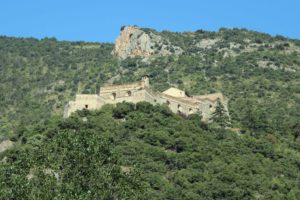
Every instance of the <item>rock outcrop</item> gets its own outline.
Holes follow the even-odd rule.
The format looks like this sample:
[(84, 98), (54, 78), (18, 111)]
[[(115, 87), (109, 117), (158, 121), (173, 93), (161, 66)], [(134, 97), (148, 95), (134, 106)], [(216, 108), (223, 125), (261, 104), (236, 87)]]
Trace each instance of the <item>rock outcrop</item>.
[(1, 153), (13, 147), (14, 145), (15, 144), (11, 141), (9, 140), (5, 140), (1, 142), (0, 145), (0, 153)]
[(126, 26), (121, 29), (121, 35), (116, 39), (115, 47), (112, 53), (116, 56), (122, 59), (138, 57), (146, 58), (155, 55), (160, 55), (162, 56), (174, 54), (180, 54), (184, 51), (181, 48), (173, 45), (166, 39), (150, 31), (145, 31), (142, 29), (135, 26)]

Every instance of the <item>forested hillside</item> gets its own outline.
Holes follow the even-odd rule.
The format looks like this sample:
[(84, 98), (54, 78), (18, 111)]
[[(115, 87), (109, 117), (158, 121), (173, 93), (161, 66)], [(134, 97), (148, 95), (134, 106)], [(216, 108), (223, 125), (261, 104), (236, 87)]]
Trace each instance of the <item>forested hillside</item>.
[[(154, 56), (148, 59), (129, 58), (122, 61), (111, 55), (113, 44), (108, 44), (77, 42), (60, 42), (51, 37), (42, 40), (0, 37), (0, 68), (1, 72), (0, 82), (0, 109), (1, 117), (0, 130), (2, 136), (20, 136), (20, 129), (28, 128), (32, 124), (41, 122), (54, 114), (61, 115), (66, 102), (74, 98), (76, 93), (96, 93), (100, 86), (107, 82), (122, 83), (138, 80), (145, 73), (149, 74), (154, 89), (163, 90), (171, 85), (184, 89), (190, 94), (205, 94), (221, 90), (230, 100), (230, 107), (233, 126), (250, 126), (250, 120), (264, 120), (263, 127), (255, 127), (269, 130), (267, 132), (284, 131), (292, 127), (299, 118), (300, 84), (300, 55), (300, 40), (290, 40), (280, 36), (275, 37), (242, 29), (222, 29), (218, 32), (208, 32), (200, 30), (192, 33), (157, 32), (148, 28), (144, 31), (153, 31), (185, 50), (183, 55), (158, 57)], [(253, 113), (253, 118), (249, 118), (248, 113)]]
[[(153, 47), (155, 52), (160, 51), (164, 42), (172, 53), (172, 46), (182, 49), (182, 54), (120, 59), (112, 54), (114, 44), (58, 41), (54, 38), (43, 39), (0, 37), (0, 141), (9, 140), (14, 141), (15, 147), (0, 154), (1, 185), (0, 194), (1, 199), (28, 199), (53, 198), (53, 190), (57, 199), (97, 199), (102, 191), (107, 191), (103, 197), (117, 198), (178, 199), (299, 199), (300, 144), (300, 41), (241, 29), (227, 29), (223, 28), (216, 32), (201, 31), (178, 33), (166, 31), (160, 32), (150, 29), (140, 29), (147, 33), (155, 34), (160, 40), (159, 45)], [(136, 107), (130, 104), (120, 104), (116, 109), (109, 106), (99, 111), (83, 111), (66, 120), (62, 120), (64, 105), (78, 93), (96, 94), (101, 86), (108, 83), (125, 83), (139, 80), (143, 74), (148, 74), (153, 88), (162, 91), (172, 86), (185, 90), (188, 95), (207, 94), (220, 91), (229, 98), (230, 128), (224, 129), (214, 124), (203, 124), (198, 117), (183, 118), (172, 114), (163, 106), (153, 106), (141, 103)], [(108, 184), (101, 185), (99, 179)], [(112, 166), (116, 171), (109, 171)]]
[(0, 165), (0, 199), (179, 199), (296, 199), (300, 196), (299, 183), (300, 179), (299, 168), (300, 164), (299, 149), (293, 148), (293, 142), (287, 143), (279, 141), (275, 136), (270, 134), (256, 138), (248, 134), (237, 134), (231, 131), (212, 127), (202, 123), (199, 116), (192, 115), (186, 120), (172, 113), (166, 106), (154, 106), (143, 101), (135, 106), (130, 103), (118, 104), (116, 108), (108, 105), (97, 111), (84, 110), (65, 120), (49, 119), (44, 126), (36, 126), (32, 132), (26, 132), (25, 135), (34, 135), (35, 140), (29, 140), (25, 147), (19, 147), (1, 156), (1, 160), (6, 155), (5, 161)]
[(0, 90), (1, 136), (20, 134), (18, 130), (34, 123), (38, 123), (45, 120), (53, 114), (61, 115), (65, 104), (69, 100), (75, 97), (75, 93), (95, 93), (97, 88), (115, 74), (118, 66), (117, 60), (110, 55), (114, 44), (107, 44), (76, 42), (59, 42), (54, 39), (47, 38), (42, 40), (0, 37)]

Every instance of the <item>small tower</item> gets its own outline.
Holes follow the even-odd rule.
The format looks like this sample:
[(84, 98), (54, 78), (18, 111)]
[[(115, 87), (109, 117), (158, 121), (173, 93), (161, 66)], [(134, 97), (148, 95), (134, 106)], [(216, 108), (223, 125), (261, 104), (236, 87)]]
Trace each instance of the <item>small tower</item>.
[(149, 88), (150, 86), (149, 79), (148, 75), (144, 75), (142, 78), (143, 83), (144, 81), (144, 86), (145, 88)]

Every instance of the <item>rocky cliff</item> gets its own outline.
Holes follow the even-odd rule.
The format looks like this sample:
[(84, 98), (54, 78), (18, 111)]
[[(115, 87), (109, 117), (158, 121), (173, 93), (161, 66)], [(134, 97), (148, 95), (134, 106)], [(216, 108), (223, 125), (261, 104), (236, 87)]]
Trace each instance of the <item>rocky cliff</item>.
[(181, 48), (174, 45), (172, 45), (170, 41), (150, 31), (146, 31), (142, 29), (135, 26), (128, 26), (121, 28), (121, 32), (115, 43), (115, 47), (112, 53), (116, 56), (122, 59), (138, 57), (149, 57), (153, 55), (161, 55), (180, 54), (184, 51)]

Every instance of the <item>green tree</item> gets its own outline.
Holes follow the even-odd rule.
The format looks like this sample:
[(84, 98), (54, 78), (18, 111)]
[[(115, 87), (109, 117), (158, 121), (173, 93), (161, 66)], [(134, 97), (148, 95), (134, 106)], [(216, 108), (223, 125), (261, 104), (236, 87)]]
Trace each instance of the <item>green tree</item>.
[(220, 100), (219, 98), (217, 101), (216, 109), (212, 114), (210, 118), (211, 121), (219, 126), (224, 128), (229, 126), (230, 124), (230, 120), (228, 114), (228, 112), (226, 111), (224, 106)]
[(257, 133), (265, 132), (268, 128), (268, 117), (269, 117), (264, 109), (266, 109), (265, 108), (252, 101), (247, 101), (245, 107), (244, 113), (241, 121), (243, 126)]
[(134, 110), (135, 105), (132, 103), (125, 102), (121, 103), (117, 103), (116, 107), (113, 110), (113, 116), (116, 118), (121, 119), (125, 117), (128, 113)]
[[(60, 133), (56, 135), (50, 140), (45, 140), (42, 146), (20, 151), (14, 152), (8, 154), (6, 163), (0, 165), (0, 199), (104, 199), (141, 199), (141, 193), (143, 190), (142, 182), (134, 168), (129, 171), (122, 171), (118, 155), (111, 150), (112, 144), (104, 135), (93, 130), (89, 130), (84, 124), (79, 124), (80, 129), (74, 133), (73, 126), (65, 126), (60, 129)], [(77, 123), (75, 120), (67, 119), (70, 123)]]

